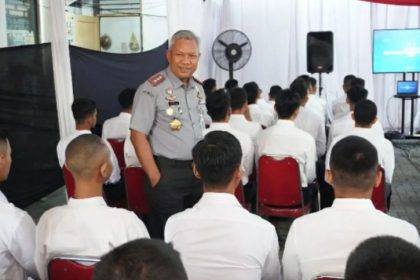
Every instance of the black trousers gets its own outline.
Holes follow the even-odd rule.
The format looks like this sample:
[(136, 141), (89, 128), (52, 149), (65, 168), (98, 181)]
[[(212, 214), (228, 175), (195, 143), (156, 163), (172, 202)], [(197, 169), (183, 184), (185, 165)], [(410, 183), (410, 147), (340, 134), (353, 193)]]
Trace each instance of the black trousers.
[(193, 206), (201, 197), (203, 193), (203, 187), (201, 181), (195, 177), (192, 171), (192, 160), (174, 160), (159, 156), (155, 156), (155, 160), (161, 174), (160, 180), (156, 186), (152, 187), (149, 179), (146, 177), (145, 188), (146, 195), (150, 207), (149, 226), (149, 233), (152, 238), (159, 238), (163, 239), (164, 235), (164, 227), (167, 220), (170, 216)]

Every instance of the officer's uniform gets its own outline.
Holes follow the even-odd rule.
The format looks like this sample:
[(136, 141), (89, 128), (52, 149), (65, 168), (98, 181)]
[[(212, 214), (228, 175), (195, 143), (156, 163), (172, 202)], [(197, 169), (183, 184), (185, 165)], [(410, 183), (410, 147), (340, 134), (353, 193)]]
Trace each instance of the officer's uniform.
[(146, 193), (151, 209), (149, 231), (152, 237), (163, 237), (163, 229), (167, 219), (173, 214), (193, 206), (200, 198), (203, 191), (201, 182), (192, 173), (192, 149), (197, 142), (202, 139), (205, 126), (204, 119), (206, 115), (205, 96), (204, 91), (199, 83), (191, 77), (187, 87), (167, 68), (152, 77), (139, 87), (135, 97), (130, 128), (148, 135), (148, 139), (152, 149), (156, 163), (161, 173), (161, 179), (153, 189), (148, 178), (146, 180)]

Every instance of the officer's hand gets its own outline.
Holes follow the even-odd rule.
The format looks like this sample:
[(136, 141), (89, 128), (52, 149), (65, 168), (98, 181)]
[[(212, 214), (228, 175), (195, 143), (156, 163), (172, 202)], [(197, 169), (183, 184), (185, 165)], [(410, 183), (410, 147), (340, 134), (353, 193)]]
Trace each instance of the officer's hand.
[(155, 173), (157, 174), (151, 174), (149, 179), (150, 179), (151, 184), (153, 188), (156, 187), (160, 180), (161, 176), (160, 172)]

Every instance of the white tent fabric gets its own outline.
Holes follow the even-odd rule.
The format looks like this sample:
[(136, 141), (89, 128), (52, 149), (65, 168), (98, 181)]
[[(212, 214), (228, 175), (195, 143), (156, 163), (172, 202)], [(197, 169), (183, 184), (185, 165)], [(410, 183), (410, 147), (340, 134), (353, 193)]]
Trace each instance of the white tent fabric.
[[(260, 1), (238, 0), (170, 0), (168, 4), (168, 16), (169, 36), (180, 29), (190, 29), (197, 33), (201, 40), (201, 55), (199, 68), (196, 74), (199, 79), (214, 77), (221, 88), (228, 77), (228, 72), (218, 68), (212, 59), (211, 50), (212, 44), (217, 35), (227, 29), (237, 29), (245, 33), (250, 39), (253, 47), (251, 59), (244, 68), (235, 72), (234, 76), (242, 84), (254, 79), (266, 94), (270, 86), (276, 83), (286, 88), (296, 76), (306, 73), (306, 36), (309, 31), (334, 31), (334, 71), (329, 74), (323, 74), (323, 96), (329, 105), (337, 96), (342, 95), (341, 86), (343, 77), (350, 73), (365, 79), (370, 98), (378, 104), (379, 118), (387, 129), (400, 127), (401, 101), (391, 97), (395, 94), (395, 81), (401, 79), (403, 75), (389, 74), (373, 75), (371, 62), (372, 44), (372, 30), (384, 28), (420, 28), (420, 7), (412, 7), (376, 4), (355, 0), (268, 0)], [(406, 119), (406, 126), (409, 122), (409, 105), (407, 102)]]

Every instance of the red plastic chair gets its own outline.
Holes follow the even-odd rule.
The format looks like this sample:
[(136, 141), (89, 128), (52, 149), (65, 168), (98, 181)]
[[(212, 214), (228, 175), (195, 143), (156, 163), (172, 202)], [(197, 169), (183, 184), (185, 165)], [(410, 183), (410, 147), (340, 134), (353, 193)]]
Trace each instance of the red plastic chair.
[(125, 139), (107, 139), (107, 140), (110, 144), (117, 158), (119, 166), (121, 170), (124, 168), (125, 168), (124, 151), (124, 143)]
[(146, 197), (144, 189), (144, 181), (146, 175), (142, 167), (134, 166), (127, 166), (124, 171), (124, 175), (127, 199), (128, 209), (134, 212), (140, 216), (144, 216), (148, 215), (149, 211), (149, 206)]
[(382, 174), (381, 180), (379, 186), (374, 187), (373, 190), (372, 194), (371, 199), (376, 209), (377, 209), (386, 213), (388, 212), (387, 201), (385, 187), (385, 172), (383, 168), (379, 166), (380, 171)]
[(73, 176), (64, 164), (63, 169), (63, 171), (64, 179), (66, 187), (67, 195), (68, 199), (74, 197), (75, 189), (75, 182)]
[(288, 157), (279, 160), (269, 156), (263, 156), (259, 159), (258, 170), (258, 213), (263, 216), (296, 217), (302, 216), (310, 212), (311, 203), (304, 204), (303, 199), (299, 169), (299, 165), (295, 159)]
[(49, 280), (76, 280), (74, 279), (83, 280), (88, 280), (92, 279), (94, 271), (95, 265), (99, 260), (98, 258), (87, 257), (65, 256), (59, 256), (61, 257), (56, 257), (51, 260), (48, 265), (48, 274)]

